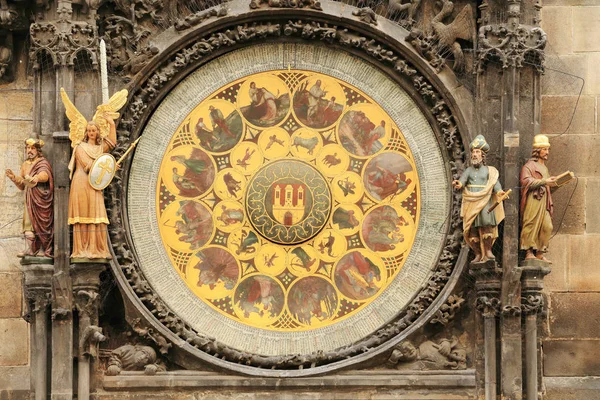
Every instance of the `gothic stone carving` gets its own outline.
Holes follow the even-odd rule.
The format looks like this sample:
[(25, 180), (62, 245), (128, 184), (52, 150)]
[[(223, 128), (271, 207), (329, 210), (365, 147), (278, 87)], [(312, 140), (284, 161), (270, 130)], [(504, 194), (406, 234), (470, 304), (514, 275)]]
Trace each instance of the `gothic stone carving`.
[(434, 324), (438, 323), (444, 326), (446, 326), (449, 322), (453, 320), (456, 313), (461, 307), (465, 300), (462, 296), (462, 292), (461, 294), (449, 296), (446, 302), (439, 308), (435, 314), (435, 316), (431, 319), (430, 323)]
[(35, 23), (30, 26), (31, 47), (30, 50), (30, 59), (35, 69), (39, 68), (37, 56), (43, 52), (47, 53), (52, 59), (55, 66), (62, 65), (74, 66), (74, 61), (80, 52), (84, 52), (88, 54), (93, 66), (97, 66), (97, 39), (95, 26), (91, 25), (86, 22), (75, 22), (68, 20), (71, 26), (68, 32), (61, 31), (54, 22), (42, 23)]
[(410, 341), (405, 341), (395, 346), (388, 360), (388, 365), (395, 366), (399, 369), (420, 370), (452, 369), (457, 370), (466, 369), (466, 350), (458, 341), (455, 336), (451, 339), (443, 339), (436, 343), (428, 340), (422, 343), (417, 347)]
[(165, 371), (165, 367), (160, 364), (156, 363), (157, 357), (156, 353), (153, 348), (148, 346), (128, 345), (130, 344), (119, 347), (111, 352), (107, 366), (106, 375), (113, 376), (120, 374), (121, 371), (143, 371), (147, 375), (154, 375), (159, 371)]
[(373, 25), (377, 25), (377, 16), (375, 12), (370, 8), (369, 7), (365, 7), (354, 11), (353, 10), (352, 15), (356, 16), (363, 22)]
[(212, 8), (208, 10), (200, 12), (195, 13), (179, 19), (175, 23), (174, 27), (177, 31), (181, 31), (197, 25), (210, 18), (211, 17), (219, 17), (226, 16), (228, 12), (227, 7), (222, 5), (218, 8)]
[(534, 63), (535, 67), (539, 72), (543, 72), (543, 67), (545, 56), (544, 50), (547, 40), (546, 34), (541, 28), (522, 25), (514, 26), (510, 24), (499, 24), (495, 25), (484, 25), (479, 28), (478, 71), (482, 72), (490, 59), (496, 58), (500, 60), (503, 68), (513, 67), (522, 68), (526, 55), (529, 55)]
[[(382, 45), (373, 39), (347, 29), (322, 23), (292, 20), (281, 23), (259, 23), (230, 26), (198, 40), (174, 54), (142, 83), (131, 99), (121, 121), (119, 142), (115, 151), (117, 157), (121, 155), (135, 137), (130, 137), (131, 128), (140, 125), (148, 110), (148, 105), (156, 100), (166, 83), (191, 64), (200, 65), (203, 60), (219, 49), (266, 38), (275, 38), (281, 35), (301, 37), (308, 40), (321, 41), (355, 49), (364, 53), (378, 62), (390, 66), (401, 76), (412, 84), (436, 122), (452, 164), (453, 179), (457, 179), (460, 167), (464, 164), (464, 147), (450, 109), (430, 82), (398, 54)], [(202, 351), (228, 361), (261, 368), (284, 369), (298, 369), (315, 367), (346, 359), (367, 352), (389, 340), (407, 328), (422, 315), (435, 298), (439, 295), (454, 269), (461, 246), (460, 208), (458, 198), (454, 198), (446, 244), (434, 273), (425, 287), (398, 318), (357, 343), (327, 353), (319, 352), (303, 355), (291, 355), (270, 357), (242, 352), (224, 345), (213, 338), (198, 335), (168, 308), (166, 304), (156, 295), (143, 275), (129, 247), (122, 223), (124, 212), (122, 201), (122, 170), (119, 170), (108, 190), (111, 241), (121, 270), (137, 296), (161, 323), (192, 346)]]
[(316, 0), (251, 0), (250, 5), (250, 9), (265, 8), (308, 8), (316, 10), (322, 10), (321, 6), (320, 1)]
[(441, 0), (442, 8), (427, 26), (426, 30), (422, 31), (416, 28), (412, 29), (407, 39), (420, 55), (429, 61), (429, 62), (439, 73), (444, 65), (444, 59), (441, 55), (446, 51), (452, 51), (454, 58), (453, 69), (459, 71), (465, 69), (465, 58), (459, 39), (475, 43), (475, 20), (471, 6), (467, 4), (452, 21), (446, 24), (442, 22), (451, 15), (454, 9), (454, 3), (449, 0)]

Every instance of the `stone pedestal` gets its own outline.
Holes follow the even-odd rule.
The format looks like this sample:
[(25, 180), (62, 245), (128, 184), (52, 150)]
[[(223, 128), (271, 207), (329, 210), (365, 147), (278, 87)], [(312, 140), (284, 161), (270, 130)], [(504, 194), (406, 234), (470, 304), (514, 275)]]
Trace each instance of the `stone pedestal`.
[(100, 283), (100, 275), (107, 267), (107, 263), (87, 262), (80, 262), (71, 264), (71, 275), (73, 288), (74, 302), (79, 318), (79, 323), (78, 327), (79, 335), (77, 344), (78, 352), (78, 400), (88, 400), (92, 387), (90, 378), (94, 367), (94, 359), (97, 355), (97, 344), (106, 339), (102, 333), (102, 329), (98, 327), (98, 291)]
[(497, 265), (496, 260), (486, 260), (488, 261), (477, 263), (471, 263), (469, 267), (469, 273), (475, 280), (475, 287), (477, 295), (476, 300), (475, 307), (481, 314), (483, 318), (484, 344), (485, 370), (485, 400), (491, 400), (496, 399), (497, 386), (496, 355), (496, 340), (497, 318), (500, 307), (500, 295), (502, 271)]
[(522, 308), (522, 314), (525, 320), (525, 390), (527, 395), (527, 399), (538, 399), (538, 356), (537, 317), (545, 308), (544, 298), (542, 294), (544, 277), (551, 272), (550, 263), (537, 259), (525, 259), (520, 265), (522, 272), (521, 278), (522, 288), (522, 296), (521, 300)]
[[(48, 369), (47, 338), (50, 299), (52, 284), (52, 277), (54, 270), (54, 266), (50, 263), (52, 259), (36, 257), (25, 257), (21, 261), (24, 278), (24, 290), (28, 308), (30, 327), (30, 333), (31, 341), (30, 346), (31, 380), (31, 386), (32, 398), (36, 400), (46, 400), (48, 389), (47, 374)], [(46, 261), (46, 263), (36, 263), (36, 261)]]

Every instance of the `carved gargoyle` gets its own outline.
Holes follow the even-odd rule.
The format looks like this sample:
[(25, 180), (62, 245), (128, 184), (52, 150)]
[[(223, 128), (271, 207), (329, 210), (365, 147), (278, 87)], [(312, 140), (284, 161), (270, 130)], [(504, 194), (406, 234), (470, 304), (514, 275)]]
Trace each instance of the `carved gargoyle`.
[(436, 343), (428, 340), (422, 343), (417, 347), (410, 341), (405, 341), (395, 346), (388, 360), (388, 365), (395, 366), (399, 369), (420, 370), (452, 369), (457, 370), (466, 368), (466, 351), (460, 344), (457, 338), (453, 337), (452, 339), (443, 339)]
[(157, 357), (156, 353), (152, 347), (139, 345), (125, 345), (116, 349), (111, 352), (107, 366), (106, 375), (113, 376), (119, 375), (121, 371), (143, 371), (147, 375), (154, 375), (160, 371), (165, 371), (164, 366), (155, 362), (157, 361)]

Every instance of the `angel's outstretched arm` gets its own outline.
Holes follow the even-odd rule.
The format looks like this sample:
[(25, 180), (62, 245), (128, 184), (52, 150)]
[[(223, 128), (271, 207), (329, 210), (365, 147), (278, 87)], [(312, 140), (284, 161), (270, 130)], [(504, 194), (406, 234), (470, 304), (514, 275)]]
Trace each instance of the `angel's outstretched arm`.
[(107, 121), (109, 125), (109, 130), (107, 138), (108, 140), (108, 144), (106, 140), (105, 142), (105, 146), (104, 151), (107, 152), (111, 150), (115, 146), (117, 141), (116, 132), (116, 128), (114, 120), (111, 117), (108, 113), (105, 113), (104, 116)]

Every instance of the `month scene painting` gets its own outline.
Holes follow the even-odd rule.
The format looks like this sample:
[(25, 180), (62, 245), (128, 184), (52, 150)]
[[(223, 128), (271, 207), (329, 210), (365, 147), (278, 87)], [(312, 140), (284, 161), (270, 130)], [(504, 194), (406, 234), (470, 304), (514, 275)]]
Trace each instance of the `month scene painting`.
[(238, 322), (257, 328), (279, 331), (305, 331), (330, 325), (358, 312), (377, 298), (401, 271), (414, 240), (419, 220), (420, 188), (414, 158), (401, 131), (382, 107), (349, 83), (321, 73), (289, 69), (257, 73), (230, 83), (200, 101), (174, 132), (162, 160), (157, 185), (157, 211), (162, 243), (171, 263), (192, 293), (218, 312)]

